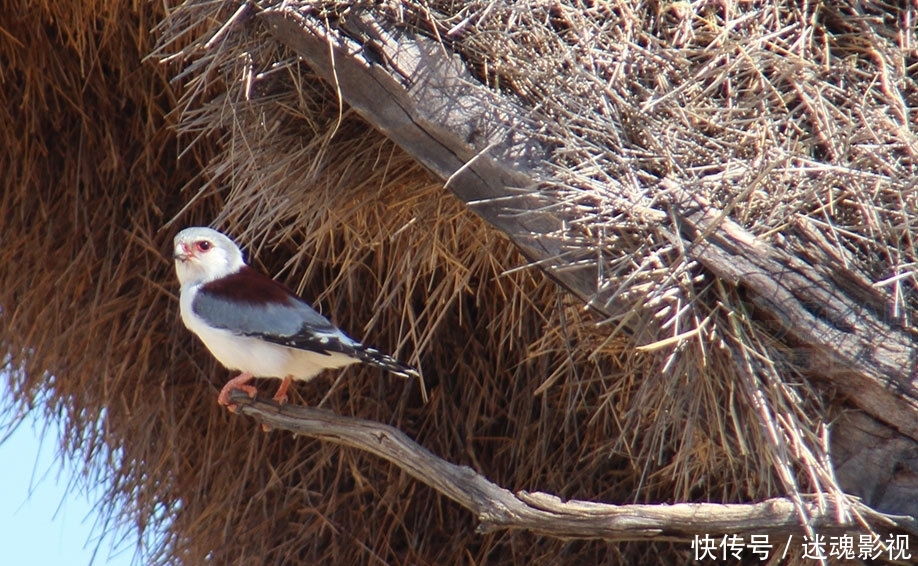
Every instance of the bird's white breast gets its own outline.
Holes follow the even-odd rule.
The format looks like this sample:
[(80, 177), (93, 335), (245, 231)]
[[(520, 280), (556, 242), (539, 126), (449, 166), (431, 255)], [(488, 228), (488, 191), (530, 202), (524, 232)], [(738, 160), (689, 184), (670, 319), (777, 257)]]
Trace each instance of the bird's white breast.
[(282, 378), (288, 375), (300, 380), (309, 380), (325, 369), (338, 368), (358, 361), (342, 354), (334, 353), (327, 355), (315, 352), (290, 348), (269, 342), (256, 337), (243, 336), (235, 334), (227, 330), (211, 327), (192, 311), (192, 302), (199, 286), (189, 285), (182, 288), (180, 298), (180, 309), (181, 317), (186, 327), (198, 336), (213, 355), (227, 368), (253, 374), (257, 377), (269, 377)]

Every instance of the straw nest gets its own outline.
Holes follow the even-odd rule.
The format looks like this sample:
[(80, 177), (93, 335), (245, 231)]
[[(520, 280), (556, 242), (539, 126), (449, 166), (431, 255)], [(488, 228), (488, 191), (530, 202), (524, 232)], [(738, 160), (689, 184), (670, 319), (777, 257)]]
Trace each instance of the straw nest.
[[(297, 387), (291, 401), (393, 424), (448, 461), (468, 465), (505, 488), (546, 490), (562, 497), (611, 502), (758, 501), (777, 495), (839, 492), (825, 441), (827, 423), (844, 408), (842, 393), (809, 382), (782, 360), (783, 345), (752, 319), (736, 289), (718, 281), (670, 246), (649, 221), (602, 206), (604, 194), (582, 190), (602, 185), (619, 202), (647, 203), (650, 178), (674, 176), (758, 236), (773, 237), (793, 217), (810, 217), (828, 231), (856, 268), (878, 281), (916, 266), (916, 67), (915, 7), (910, 4), (843, 2), (796, 6), (725, 2), (388, 2), (375, 7), (380, 18), (444, 41), (482, 81), (534, 111), (552, 148), (558, 201), (575, 202), (603, 227), (603, 239), (583, 241), (621, 259), (605, 280), (633, 318), (605, 321), (530, 265), (502, 234), (472, 214), (406, 153), (372, 129), (236, 3), (188, 2), (177, 8), (101, 0), (0, 9), (2, 71), (3, 267), (0, 271), (0, 336), (10, 389), (1, 410), (11, 427), (30, 409), (62, 425), (62, 453), (84, 464), (85, 480), (108, 489), (99, 505), (112, 526), (141, 532), (143, 563), (287, 564), (651, 563), (686, 562), (692, 555), (686, 544), (554, 540), (517, 531), (476, 534), (474, 517), (379, 459), (351, 450), (261, 429), (215, 405), (216, 391), (229, 376), (181, 325), (169, 251), (172, 234), (185, 225), (213, 224), (243, 243), (253, 264), (285, 281), (352, 335), (423, 368), (424, 384), (403, 382), (374, 370), (351, 368)], [(917, 299), (913, 276), (897, 279), (894, 306), (909, 317)], [(743, 378), (724, 344), (741, 344), (758, 362)], [(357, 5), (327, 2), (321, 8), (328, 22)]]

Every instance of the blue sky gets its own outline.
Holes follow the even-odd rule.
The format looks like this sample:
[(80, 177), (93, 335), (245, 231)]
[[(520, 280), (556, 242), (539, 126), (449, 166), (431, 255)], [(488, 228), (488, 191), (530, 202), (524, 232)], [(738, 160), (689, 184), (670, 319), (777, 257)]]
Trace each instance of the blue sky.
[(90, 489), (68, 492), (72, 478), (73, 466), (56, 458), (58, 440), (53, 426), (42, 439), (42, 423), (37, 423), (30, 415), (9, 439), (0, 445), (0, 543), (6, 564), (37, 566), (87, 566), (91, 563), (97, 566), (130, 566), (134, 553), (136, 538), (123, 538), (116, 546), (110, 536), (101, 540), (93, 527), (97, 522), (97, 515), (92, 505), (103, 495)]

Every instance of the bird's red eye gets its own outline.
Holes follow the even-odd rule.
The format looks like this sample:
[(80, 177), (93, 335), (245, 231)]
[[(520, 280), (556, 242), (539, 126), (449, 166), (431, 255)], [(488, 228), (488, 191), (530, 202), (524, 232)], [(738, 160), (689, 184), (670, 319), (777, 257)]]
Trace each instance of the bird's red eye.
[(211, 242), (204, 240), (195, 243), (195, 248), (200, 252), (206, 252), (211, 249), (212, 245)]

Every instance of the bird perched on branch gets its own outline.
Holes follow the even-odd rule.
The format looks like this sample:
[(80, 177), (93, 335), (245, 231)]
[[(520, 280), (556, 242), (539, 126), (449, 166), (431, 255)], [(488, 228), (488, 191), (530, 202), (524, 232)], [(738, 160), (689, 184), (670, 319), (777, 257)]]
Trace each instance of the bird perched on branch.
[(248, 383), (256, 377), (279, 378), (283, 380), (274, 397), (276, 402), (285, 403), (292, 379), (308, 381), (325, 369), (334, 369), (361, 362), (376, 366), (402, 377), (418, 377), (417, 371), (393, 358), (350, 338), (284, 285), (250, 268), (244, 261), (239, 247), (224, 234), (203, 226), (183, 229), (174, 239), (174, 257), (177, 276), (181, 286), (180, 313), (185, 326), (199, 337), (214, 356), (229, 369), (243, 372), (223, 386), (218, 397), (220, 405), (230, 406), (229, 397), (232, 390), (239, 389), (254, 397), (257, 390)]

